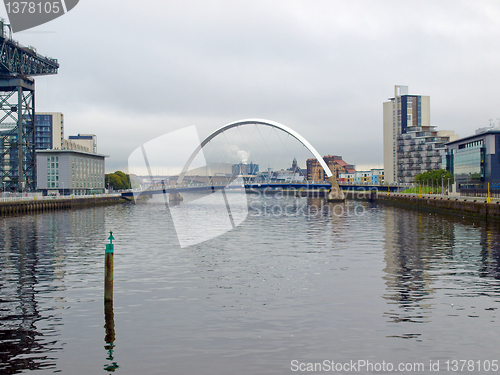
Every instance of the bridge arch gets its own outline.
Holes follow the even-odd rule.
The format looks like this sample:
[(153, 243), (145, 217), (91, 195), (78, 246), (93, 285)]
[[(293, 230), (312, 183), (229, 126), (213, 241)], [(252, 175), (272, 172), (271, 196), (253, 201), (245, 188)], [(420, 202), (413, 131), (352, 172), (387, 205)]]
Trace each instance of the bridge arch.
[(247, 125), (261, 125), (273, 127), (283, 131), (296, 139), (306, 147), (314, 156), (318, 160), (326, 175), (332, 180), (332, 173), (323, 159), (317, 151), (306, 139), (296, 132), (288, 127), (279, 123), (273, 121), (261, 119), (246, 119), (230, 123), (216, 130), (203, 140), (187, 161), (182, 170), (177, 181), (178, 184), (181, 184), (188, 169), (194, 159), (204, 146), (214, 138), (225, 131), (235, 127)]

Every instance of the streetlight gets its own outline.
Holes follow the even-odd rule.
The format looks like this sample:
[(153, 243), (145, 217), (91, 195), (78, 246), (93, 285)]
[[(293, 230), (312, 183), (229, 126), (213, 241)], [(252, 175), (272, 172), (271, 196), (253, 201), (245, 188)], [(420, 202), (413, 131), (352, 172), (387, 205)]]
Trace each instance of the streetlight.
[(469, 193), (469, 181), (471, 177), (471, 173), (469, 173), (467, 177), (467, 181), (466, 194), (468, 197)]
[(61, 181), (63, 188), (63, 194), (62, 194), (64, 197), (64, 189), (65, 191), (64, 187), (64, 183), (65, 182)]

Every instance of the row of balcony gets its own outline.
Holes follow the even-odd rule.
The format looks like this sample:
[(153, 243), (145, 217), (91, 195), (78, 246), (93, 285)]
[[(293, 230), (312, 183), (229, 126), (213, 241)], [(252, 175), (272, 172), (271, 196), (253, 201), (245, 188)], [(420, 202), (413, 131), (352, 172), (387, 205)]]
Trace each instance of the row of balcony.
[(436, 153), (432, 154), (422, 155), (417, 155), (405, 154), (405, 155), (398, 158), (400, 162), (406, 163), (410, 161), (410, 159), (414, 159), (419, 161), (420, 163), (424, 160), (430, 160), (430, 162), (441, 162), (442, 158), (440, 154)]
[(432, 145), (440, 145), (440, 147), (444, 147), (446, 142), (450, 140), (446, 137), (416, 137), (418, 138), (412, 137), (408, 138), (403, 136), (398, 136), (397, 141), (398, 139), (398, 145), (421, 145), (425, 146)]
[(411, 145), (413, 146), (405, 145), (399, 145), (397, 149), (400, 152), (409, 152), (407, 151), (416, 152), (423, 152), (428, 151), (426, 152), (435, 151), (441, 151), (445, 149), (445, 145), (441, 143), (434, 143), (431, 145)]
[(398, 166), (398, 172), (411, 171), (416, 171), (419, 173), (424, 172), (430, 170), (440, 169), (441, 165), (437, 163), (427, 163), (423, 164), (411, 164), (402, 166), (402, 165)]
[(398, 161), (398, 165), (413, 164), (424, 164), (424, 163), (428, 164), (433, 163), (431, 164), (442, 165), (441, 160), (423, 159), (403, 159), (405, 160), (400, 160)]
[[(410, 147), (409, 150), (405, 151), (404, 149), (399, 152), (410, 153), (414, 152), (413, 153), (417, 152), (428, 156), (441, 156), (441, 153), (436, 149), (430, 149), (424, 150), (412, 147)], [(428, 152), (427, 153), (427, 154), (424, 153)]]
[(421, 158), (404, 158), (406, 159), (401, 159), (399, 160), (399, 164), (418, 163), (432, 163), (441, 164), (441, 160), (439, 160), (428, 158), (425, 159)]
[(422, 148), (414, 146), (411, 146), (406, 149), (404, 148), (406, 147), (399, 147), (398, 150), (400, 152), (416, 152), (420, 153), (431, 152), (436, 152), (441, 154), (442, 149), (434, 148)]
[(430, 161), (431, 162), (441, 162), (442, 158), (440, 154), (418, 155), (417, 155), (406, 154), (402, 156), (400, 154), (398, 160), (401, 163), (406, 163), (415, 161), (416, 162)]

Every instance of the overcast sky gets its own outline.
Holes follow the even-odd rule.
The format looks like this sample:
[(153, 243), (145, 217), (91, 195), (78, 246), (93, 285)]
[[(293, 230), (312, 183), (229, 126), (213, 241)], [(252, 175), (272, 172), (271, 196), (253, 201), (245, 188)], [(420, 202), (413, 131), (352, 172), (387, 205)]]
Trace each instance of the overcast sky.
[[(358, 167), (383, 164), (382, 135), (382, 103), (393, 96), (394, 85), (408, 85), (410, 94), (429, 95), (431, 99), (431, 123), (441, 130), (453, 130), (461, 136), (471, 135), (477, 128), (489, 125), (489, 118), (498, 124), (500, 116), (500, 6), (499, 0), (469, 1), (452, 0), (408, 1), (332, 1), (309, 0), (257, 1), (81, 0), (75, 8), (62, 17), (40, 26), (13, 35), (21, 44), (35, 46), (40, 54), (57, 58), (61, 66), (56, 76), (36, 77), (36, 111), (41, 112), (51, 111), (65, 113), (65, 136), (80, 133), (95, 133), (98, 137), (98, 152), (109, 155), (106, 170), (126, 169), (128, 155), (143, 143), (168, 132), (195, 124), (202, 138), (222, 125), (245, 118), (263, 118), (279, 122), (302, 134), (322, 155), (337, 154)], [(6, 10), (2, 6), (0, 16), (7, 19)]]

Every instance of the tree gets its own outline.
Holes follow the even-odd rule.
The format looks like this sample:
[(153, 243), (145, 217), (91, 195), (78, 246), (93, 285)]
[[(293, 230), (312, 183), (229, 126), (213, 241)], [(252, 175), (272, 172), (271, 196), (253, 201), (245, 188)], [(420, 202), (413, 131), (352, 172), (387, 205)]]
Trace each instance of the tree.
[(120, 190), (129, 189), (130, 187), (130, 177), (121, 171), (116, 171), (116, 172), (105, 175), (105, 182), (106, 186), (115, 190)]
[(114, 174), (118, 176), (119, 176), (122, 185), (122, 189), (126, 189), (130, 188), (130, 177), (123, 172), (121, 171), (116, 171)]
[(415, 177), (415, 182), (419, 184), (425, 185), (425, 184), (438, 186), (443, 182), (449, 183), (453, 183), (453, 175), (448, 171), (444, 169), (437, 170), (433, 170), (429, 171), (419, 174)]

